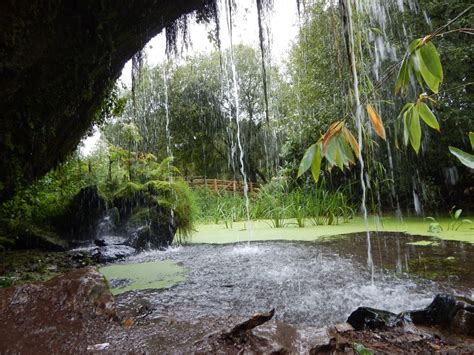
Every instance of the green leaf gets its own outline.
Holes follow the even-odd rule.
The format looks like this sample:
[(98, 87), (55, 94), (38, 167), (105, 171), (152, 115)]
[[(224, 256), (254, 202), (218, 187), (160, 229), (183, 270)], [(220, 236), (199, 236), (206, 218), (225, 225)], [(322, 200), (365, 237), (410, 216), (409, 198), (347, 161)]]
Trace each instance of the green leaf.
[(339, 143), (338, 145), (336, 141), (335, 154), (335, 161), (340, 170), (343, 171), (344, 167), (344, 155), (341, 149), (340, 148)]
[(311, 170), (313, 177), (314, 181), (317, 183), (319, 179), (320, 174), (322, 157), (321, 150), (321, 146), (320, 144), (316, 144), (316, 149), (312, 162), (311, 166)]
[(464, 165), (471, 169), (474, 169), (474, 155), (465, 152), (457, 148), (450, 146), (449, 145), (449, 149), (451, 153), (452, 154)]
[(417, 154), (418, 154), (421, 142), (421, 129), (419, 117), (419, 114), (416, 106), (412, 108), (410, 117), (409, 118), (409, 134), (410, 142), (413, 148)]
[(326, 146), (326, 151), (324, 155), (328, 162), (330, 166), (331, 167), (335, 165), (337, 165), (336, 156), (338, 146), (337, 141), (333, 136), (328, 142)]
[(474, 132), (469, 132), (469, 137), (472, 150), (474, 151)]
[(395, 94), (398, 94), (399, 92), (403, 92), (408, 85), (410, 76), (409, 75), (409, 58), (408, 56), (403, 59), (402, 65), (399, 71), (395, 86)]
[(459, 219), (460, 216), (462, 212), (462, 209), (459, 209), (455, 211), (454, 217), (455, 219)]
[(414, 105), (413, 103), (409, 103), (405, 104), (401, 111), (399, 115), (399, 117), (403, 115), (406, 111), (411, 109)]
[(435, 116), (428, 106), (423, 102), (419, 102), (416, 106), (420, 116), (427, 125), (434, 129), (438, 131), (440, 131), (439, 123), (438, 122)]
[(355, 342), (353, 344), (354, 349), (358, 355), (373, 355), (373, 352), (366, 348), (363, 344)]
[(405, 111), (403, 115), (404, 131), (403, 130), (404, 144), (405, 146), (408, 145), (410, 133), (409, 132), (409, 125), (411, 117), (411, 110), (413, 109), (413, 105), (411, 108)]
[(316, 148), (317, 144), (316, 143), (312, 145), (306, 150), (306, 151), (300, 163), (300, 164), (297, 177), (299, 177), (311, 167), (314, 156), (316, 152)]
[(419, 51), (427, 68), (433, 76), (435, 76), (441, 83), (443, 80), (443, 71), (440, 59), (439, 54), (436, 49), (436, 48), (432, 42), (428, 42), (420, 48)]
[(443, 74), (440, 61), (439, 56), (434, 45), (430, 42), (429, 42), (420, 48), (415, 51), (416, 63), (417, 64), (415, 67), (419, 72), (423, 78), (424, 81), (431, 90), (435, 93), (439, 93), (439, 87), (443, 79)]
[(351, 164), (355, 164), (355, 160), (354, 155), (351, 149), (349, 139), (348, 141), (347, 136), (343, 135), (339, 135), (339, 144), (344, 154), (345, 160), (345, 165), (349, 166)]
[(409, 45), (408, 51), (410, 55), (411, 54), (422, 44), (423, 40), (422, 38), (420, 38), (413, 40)]
[[(436, 93), (440, 92), (439, 91), (440, 80), (433, 75), (427, 68), (423, 60), (419, 54), (421, 52), (417, 51), (416, 53), (417, 67), (416, 65), (417, 71), (421, 76), (426, 84), (431, 90), (432, 92)], [(417, 78), (420, 83), (420, 77), (418, 76)]]

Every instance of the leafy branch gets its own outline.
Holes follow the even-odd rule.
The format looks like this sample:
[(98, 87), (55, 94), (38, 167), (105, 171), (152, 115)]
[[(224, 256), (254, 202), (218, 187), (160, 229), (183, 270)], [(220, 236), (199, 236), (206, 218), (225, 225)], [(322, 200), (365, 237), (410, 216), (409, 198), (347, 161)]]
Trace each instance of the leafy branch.
[[(439, 54), (432, 40), (436, 37), (455, 32), (473, 34), (473, 28), (463, 28), (445, 31), (449, 26), (470, 11), (474, 6), (471, 5), (450, 21), (427, 36), (413, 40), (410, 44), (401, 62), (393, 65), (388, 68), (382, 78), (374, 87), (372, 92), (376, 91), (381, 87), (381, 83), (394, 73), (397, 67), (401, 64), (395, 84), (395, 94), (405, 95), (413, 77), (423, 90), (414, 103), (407, 103), (401, 111), (398, 117), (403, 119), (403, 141), (406, 146), (410, 143), (417, 155), (421, 144), (422, 133), (420, 119), (429, 127), (440, 132), (440, 126), (436, 117), (426, 102), (435, 102), (432, 95), (439, 95), (439, 90), (444, 78), (443, 70)], [(336, 166), (342, 170), (355, 163), (354, 154), (357, 158), (360, 153), (359, 144), (342, 119), (333, 123), (321, 138), (307, 149), (301, 161), (298, 172), (298, 178), (310, 168), (315, 182), (319, 180), (322, 159), (326, 158), (329, 168)], [(385, 129), (381, 118), (367, 99), (365, 100), (368, 116), (376, 134), (383, 139), (386, 139)], [(454, 147), (449, 147), (451, 153), (457, 157), (464, 165), (474, 169), (474, 155), (466, 153)], [(471, 131), (469, 136), (474, 151), (474, 135)], [(463, 87), (472, 84), (467, 82)], [(430, 95), (426, 91), (430, 91), (434, 94)]]

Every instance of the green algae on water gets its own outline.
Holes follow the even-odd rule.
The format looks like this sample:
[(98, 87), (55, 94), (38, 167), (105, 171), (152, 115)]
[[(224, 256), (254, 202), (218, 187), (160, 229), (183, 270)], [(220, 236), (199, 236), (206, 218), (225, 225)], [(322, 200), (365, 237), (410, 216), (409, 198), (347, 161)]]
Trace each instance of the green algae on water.
[(421, 241), (411, 242), (406, 243), (406, 244), (420, 246), (438, 246), (439, 244), (438, 242), (426, 240), (419, 240)]
[[(330, 237), (340, 235), (365, 232), (366, 228), (363, 218), (357, 217), (351, 220), (347, 223), (343, 223), (336, 225), (322, 225), (312, 226), (308, 225), (302, 228), (297, 227), (292, 219), (285, 220), (286, 223), (284, 228), (272, 228), (269, 221), (262, 220), (252, 221), (252, 236), (251, 240), (256, 241), (282, 240), (299, 241), (312, 241), (319, 240), (324, 237)], [(451, 240), (474, 243), (474, 228), (469, 225), (462, 226), (459, 230), (448, 230), (445, 227), (442, 232), (438, 233), (429, 232), (429, 221), (422, 218), (413, 217), (405, 218), (403, 222), (392, 216), (376, 218), (369, 216), (369, 230), (372, 232), (389, 232), (406, 233), (412, 235), (416, 235), (445, 240)], [(245, 222), (233, 222), (233, 228), (227, 228), (221, 224), (202, 224), (197, 227), (197, 232), (192, 236), (191, 243), (218, 244), (233, 243), (248, 239), (248, 232), (245, 228)], [(439, 223), (443, 226), (448, 225), (451, 219), (447, 218), (438, 218)]]
[(111, 290), (112, 294), (116, 295), (134, 290), (153, 289), (159, 289), (170, 288), (187, 280), (187, 269), (170, 260), (132, 264), (121, 264), (106, 266), (98, 269), (106, 278), (111, 286)]

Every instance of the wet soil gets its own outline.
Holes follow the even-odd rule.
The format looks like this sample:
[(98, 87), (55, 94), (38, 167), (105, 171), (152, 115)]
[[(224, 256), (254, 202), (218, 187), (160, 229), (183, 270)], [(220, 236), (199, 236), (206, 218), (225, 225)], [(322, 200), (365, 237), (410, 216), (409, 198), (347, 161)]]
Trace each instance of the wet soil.
[(4, 251), (0, 252), (0, 288), (13, 286), (36, 281), (46, 281), (58, 275), (65, 273), (74, 269), (94, 264), (93, 260), (85, 255), (78, 255), (67, 252), (47, 252), (40, 250), (33, 249), (31, 250), (26, 250)]

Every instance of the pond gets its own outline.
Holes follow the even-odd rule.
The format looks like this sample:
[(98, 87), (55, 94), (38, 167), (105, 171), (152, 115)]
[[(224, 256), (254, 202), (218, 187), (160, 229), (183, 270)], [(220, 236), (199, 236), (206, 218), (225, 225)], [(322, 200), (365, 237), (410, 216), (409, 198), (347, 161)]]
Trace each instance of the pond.
[[(368, 306), (396, 312), (423, 307), (429, 304), (435, 294), (445, 292), (452, 292), (470, 297), (474, 295), (474, 244), (434, 239), (397, 233), (372, 233), (372, 245), (375, 268), (375, 282), (371, 282), (370, 271), (367, 266), (367, 250), (365, 233), (318, 239), (312, 242), (296, 241), (266, 241), (230, 244), (195, 244), (158, 251), (145, 252), (127, 259), (124, 263), (105, 267), (101, 270), (108, 278), (116, 293), (125, 292), (116, 296), (119, 307), (124, 312), (138, 304), (146, 304), (148, 319), (156, 319), (168, 315), (178, 319), (199, 319), (209, 317), (217, 319), (229, 316), (248, 317), (254, 313), (276, 308), (275, 318), (295, 325), (321, 326), (345, 321), (348, 315), (359, 306)], [(126, 292), (133, 288), (132, 282), (138, 283), (135, 291)]]

